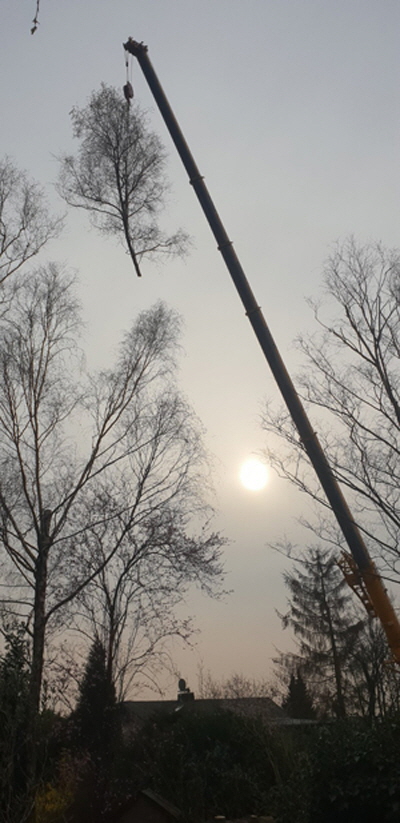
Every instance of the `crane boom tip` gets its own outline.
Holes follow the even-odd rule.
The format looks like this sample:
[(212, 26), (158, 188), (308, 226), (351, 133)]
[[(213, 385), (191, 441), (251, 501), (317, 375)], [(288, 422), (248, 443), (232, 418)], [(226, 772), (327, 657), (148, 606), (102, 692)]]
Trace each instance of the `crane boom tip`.
[(131, 54), (137, 57), (142, 54), (146, 53), (148, 51), (148, 47), (141, 41), (140, 43), (136, 41), (131, 37), (129, 37), (126, 43), (123, 43), (123, 48)]

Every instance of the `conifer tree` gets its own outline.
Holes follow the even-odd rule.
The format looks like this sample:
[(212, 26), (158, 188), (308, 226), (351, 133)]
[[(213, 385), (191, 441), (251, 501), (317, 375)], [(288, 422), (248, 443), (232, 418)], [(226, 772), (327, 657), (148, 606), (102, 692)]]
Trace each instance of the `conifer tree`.
[(105, 648), (97, 638), (90, 649), (84, 674), (80, 685), (78, 702), (74, 718), (78, 744), (96, 756), (104, 756), (109, 752), (116, 727), (116, 702), (115, 689), (107, 673)]
[(316, 716), (312, 698), (308, 692), (306, 685), (299, 669), (296, 675), (292, 674), (291, 676), (287, 695), (282, 704), (282, 707), (290, 717), (302, 719), (312, 719)]
[(287, 614), (280, 614), (284, 627), (292, 628), (297, 639), (297, 650), (295, 654), (282, 655), (280, 662), (291, 672), (299, 667), (307, 677), (322, 710), (340, 717), (346, 716), (346, 685), (347, 667), (364, 627), (364, 621), (358, 617), (355, 611), (353, 599), (334, 557), (327, 550), (311, 549), (306, 557), (300, 561), (302, 569), (297, 566), (295, 572), (285, 574), (284, 579), (290, 593)]
[(0, 818), (6, 820), (11, 819), (13, 813), (18, 815), (26, 786), (27, 766), (26, 759), (27, 755), (25, 733), (28, 716), (28, 661), (29, 655), (24, 626), (13, 623), (3, 628), (5, 651), (0, 661)]

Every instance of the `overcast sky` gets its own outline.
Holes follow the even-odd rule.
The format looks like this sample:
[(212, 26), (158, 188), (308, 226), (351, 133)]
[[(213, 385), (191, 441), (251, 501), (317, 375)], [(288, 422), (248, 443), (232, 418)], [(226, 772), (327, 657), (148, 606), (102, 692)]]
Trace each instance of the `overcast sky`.
[[(399, 195), (400, 56), (399, 43), (400, 5), (397, 0), (65, 0), (41, 0), (39, 31), (29, 35), (36, 0), (0, 0), (0, 76), (1, 154), (9, 154), (47, 188), (54, 209), (63, 209), (52, 187), (57, 173), (56, 154), (73, 148), (69, 115), (72, 105), (82, 105), (101, 82), (121, 87), (125, 81), (123, 42), (130, 36), (148, 45), (150, 57), (290, 371), (295, 371), (297, 357), (291, 344), (296, 332), (312, 327), (313, 320), (304, 298), (319, 293), (324, 260), (335, 242), (353, 233), (359, 241), (379, 240), (389, 247), (398, 245)], [(228, 598), (216, 604), (194, 593), (186, 605), (201, 632), (193, 651), (174, 648), (176, 666), (195, 691), (199, 663), (217, 678), (239, 671), (255, 677), (268, 677), (275, 648), (284, 648), (290, 643), (274, 610), (286, 608), (281, 575), (286, 562), (266, 546), (286, 535), (293, 540), (305, 539), (295, 519), (308, 512), (308, 501), (272, 474), (264, 491), (252, 494), (240, 485), (238, 475), (242, 461), (266, 443), (259, 421), (263, 400), (279, 403), (278, 393), (229, 277), (139, 67), (134, 60), (132, 80), (136, 95), (168, 149), (171, 192), (166, 224), (173, 228), (181, 224), (194, 240), (189, 258), (158, 267), (143, 262), (143, 280), (138, 280), (123, 249), (89, 230), (84, 214), (70, 214), (64, 236), (51, 247), (51, 254), (78, 270), (86, 324), (85, 343), (90, 366), (109, 364), (121, 333), (139, 311), (161, 298), (181, 313), (185, 321), (180, 384), (206, 427), (206, 444), (214, 458), (217, 523), (229, 540), (226, 555)], [(175, 693), (176, 683), (165, 681), (169, 698)]]

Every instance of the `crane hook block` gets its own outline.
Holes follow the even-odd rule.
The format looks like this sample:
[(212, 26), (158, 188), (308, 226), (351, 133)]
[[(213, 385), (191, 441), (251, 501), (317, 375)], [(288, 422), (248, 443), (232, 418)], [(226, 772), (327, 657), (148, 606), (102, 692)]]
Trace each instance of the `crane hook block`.
[(123, 87), (123, 89), (124, 95), (127, 101), (128, 105), (129, 106), (130, 106), (130, 102), (133, 97), (134, 97), (134, 93), (132, 85), (129, 80)]
[(137, 57), (142, 54), (147, 53), (148, 47), (141, 42), (139, 43), (132, 39), (134, 38), (129, 37), (127, 42), (123, 44), (123, 48), (131, 54)]

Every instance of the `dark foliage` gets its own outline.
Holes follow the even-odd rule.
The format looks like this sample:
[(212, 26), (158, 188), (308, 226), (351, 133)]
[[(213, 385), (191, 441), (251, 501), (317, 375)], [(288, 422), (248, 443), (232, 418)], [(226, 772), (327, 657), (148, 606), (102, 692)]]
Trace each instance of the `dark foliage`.
[(192, 821), (206, 820), (218, 814), (235, 817), (250, 813), (265, 813), (269, 789), (275, 782), (274, 766), (271, 757), (271, 744), (270, 735), (259, 719), (245, 717), (225, 711), (217, 711), (208, 714), (194, 709), (176, 716), (160, 716), (153, 719), (143, 731), (140, 743), (135, 747), (136, 763), (140, 766), (143, 782), (180, 808), (185, 819)]
[(299, 743), (291, 768), (286, 773), (285, 778), (275, 791), (274, 809), (279, 823), (337, 823), (394, 823), (400, 819), (400, 719), (384, 721), (371, 725), (361, 720), (351, 720), (336, 722), (311, 731), (306, 739)]
[(24, 801), (26, 793), (26, 764), (27, 748), (26, 731), (28, 708), (28, 685), (27, 644), (23, 629), (16, 624), (5, 630), (5, 653), (0, 663), (0, 813), (4, 819), (12, 819)]
[(299, 669), (305, 674), (316, 705), (321, 715), (335, 715), (343, 718), (349, 711), (349, 667), (354, 658), (358, 642), (363, 631), (365, 622), (355, 610), (350, 591), (333, 554), (322, 549), (309, 549), (308, 553), (298, 562), (293, 572), (283, 575), (289, 593), (287, 614), (280, 615), (284, 628), (291, 627), (296, 637), (297, 649), (295, 653), (283, 654), (276, 662), (291, 675)]
[(105, 650), (100, 641), (96, 640), (90, 650), (83, 678), (80, 686), (78, 703), (73, 718), (74, 729), (77, 742), (80, 747), (95, 755), (103, 758), (109, 755), (115, 737), (117, 721), (116, 702), (114, 684), (110, 681), (107, 671)]
[(315, 718), (316, 714), (313, 704), (312, 698), (309, 694), (305, 683), (302, 677), (300, 670), (298, 670), (296, 676), (292, 673), (288, 689), (288, 693), (282, 704), (282, 706), (290, 717), (295, 718), (311, 719)]
[(327, 823), (335, 823), (339, 820), (345, 823), (372, 823), (377, 820), (392, 823), (400, 819), (400, 728), (398, 723), (387, 723), (373, 727), (356, 723), (349, 729), (349, 725), (341, 724), (333, 730), (327, 729), (322, 731), (313, 752), (313, 805), (316, 815), (315, 820)]

